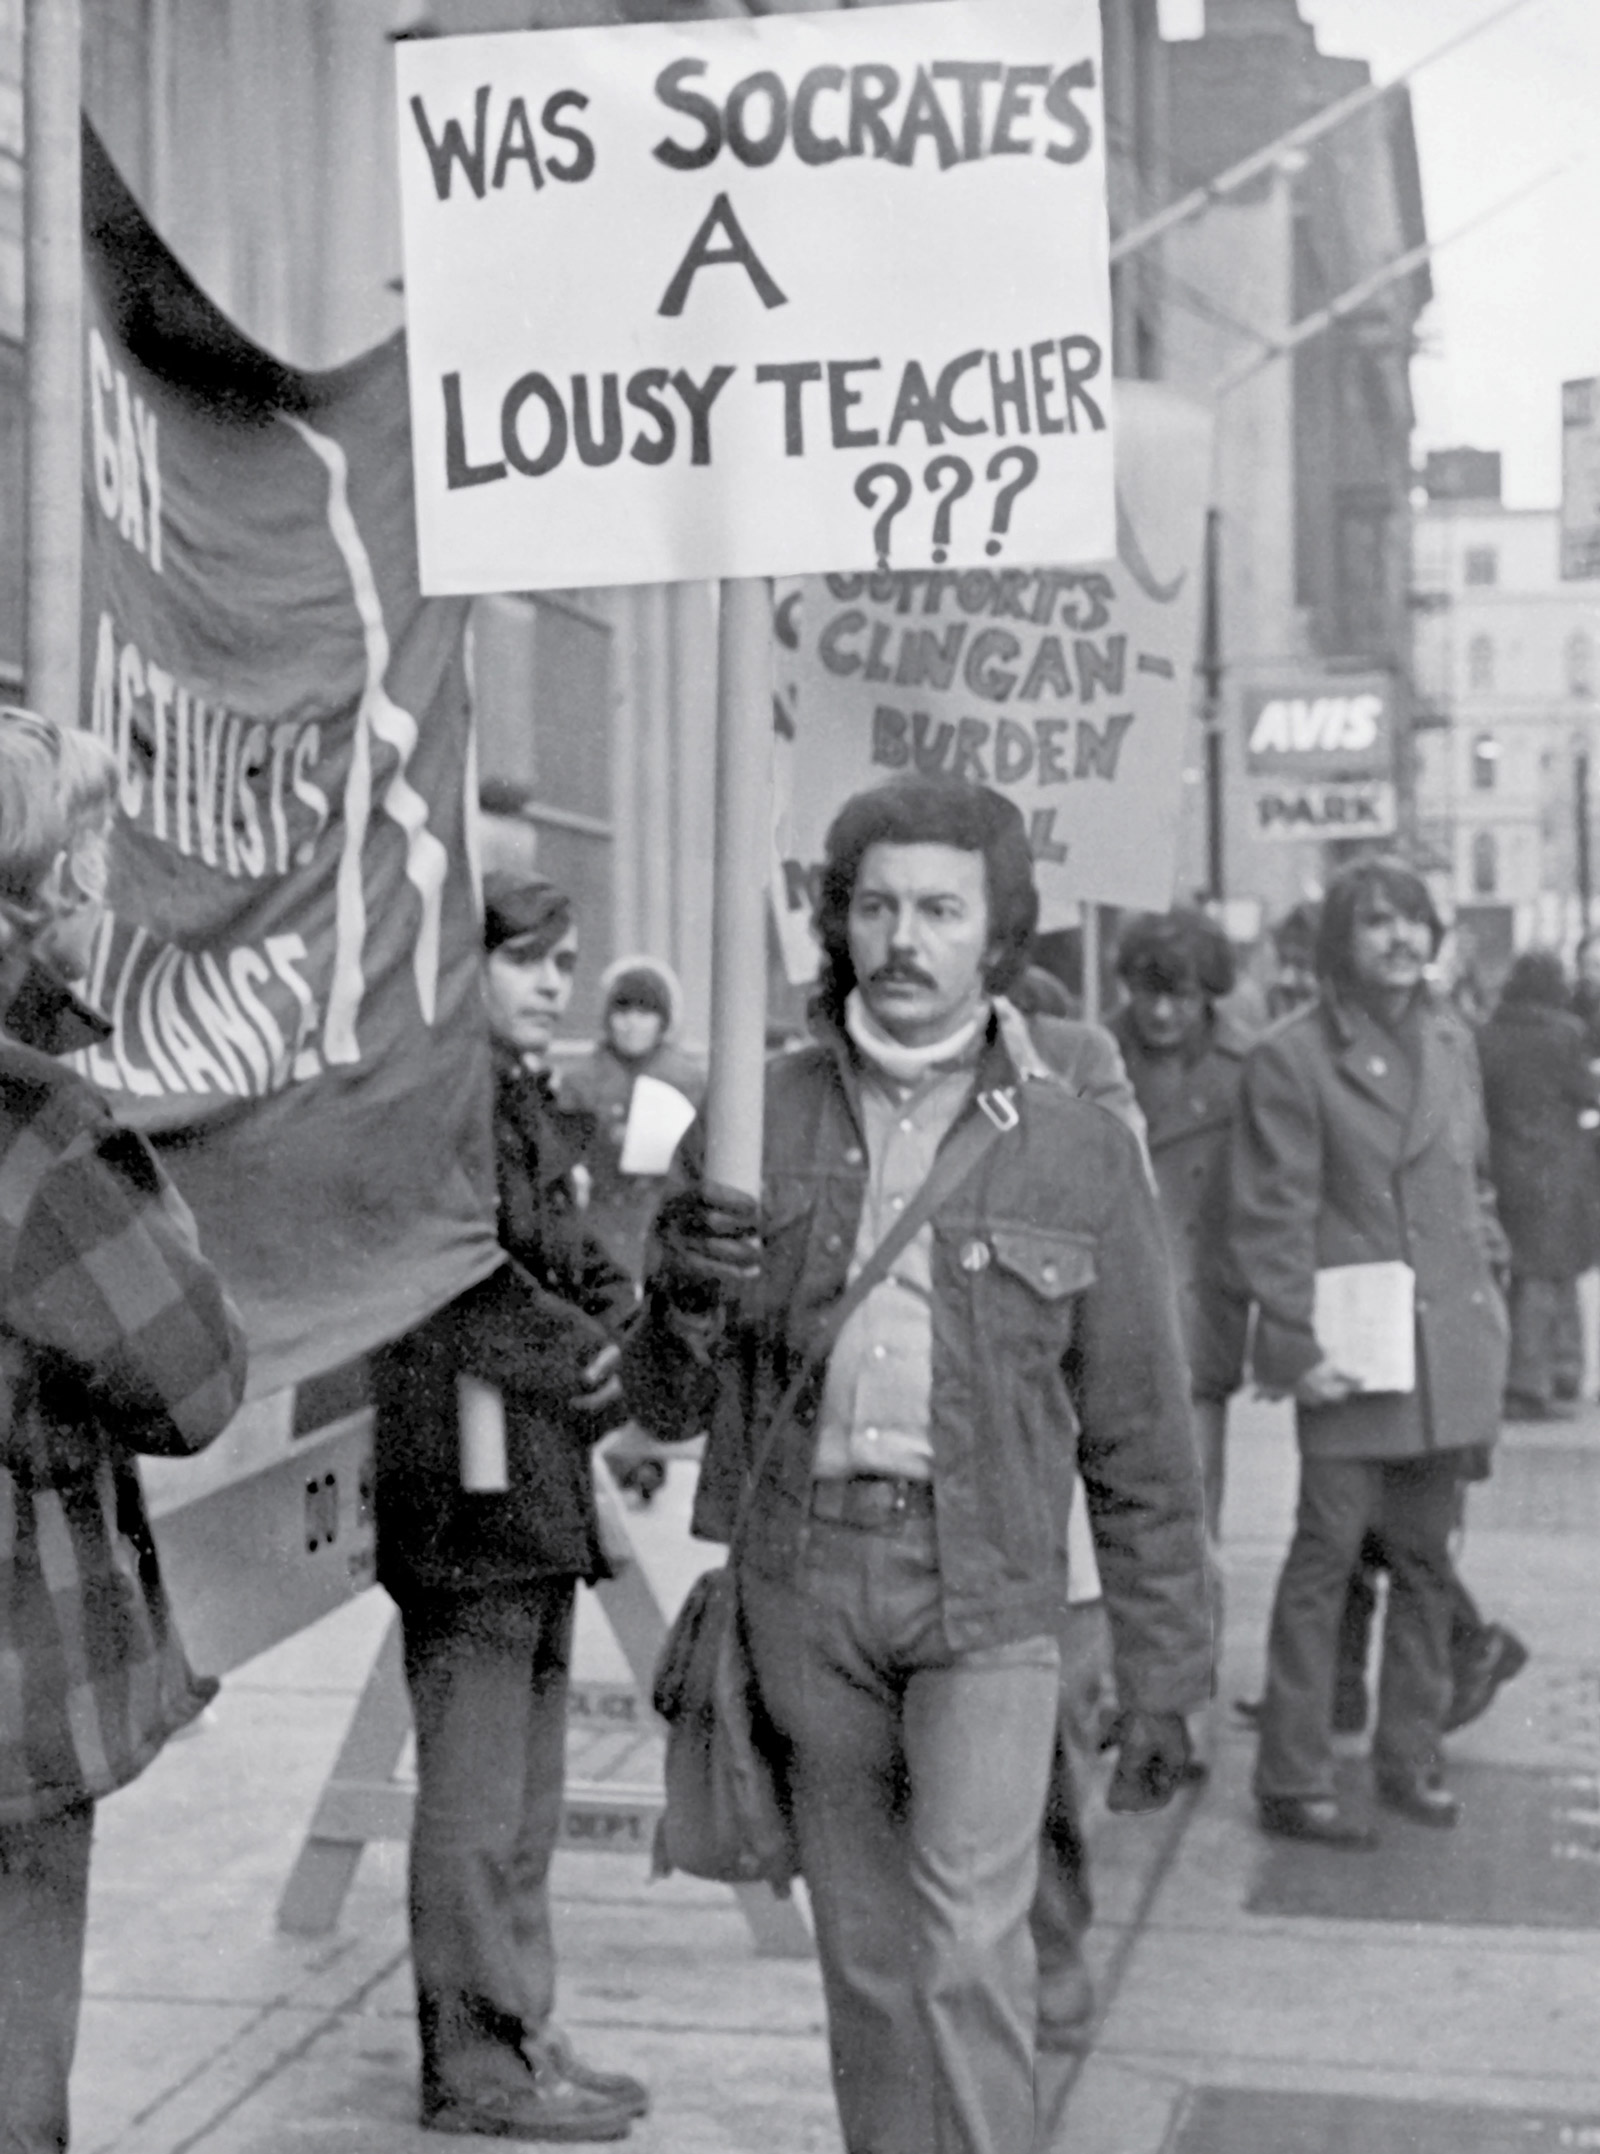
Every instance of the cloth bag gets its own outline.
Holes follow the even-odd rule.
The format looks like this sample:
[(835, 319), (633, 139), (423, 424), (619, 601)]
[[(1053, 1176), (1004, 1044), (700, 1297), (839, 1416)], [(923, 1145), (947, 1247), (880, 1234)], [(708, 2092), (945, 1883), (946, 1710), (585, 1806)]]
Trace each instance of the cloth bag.
[(800, 1866), (776, 1739), (767, 1723), (745, 1640), (739, 1602), (738, 1555), (762, 1471), (810, 1379), (825, 1362), (842, 1328), (937, 1207), (965, 1182), (989, 1147), (1019, 1119), (1009, 1095), (984, 1093), (976, 1101), (981, 1111), (959, 1125), (941, 1149), (924, 1184), (821, 1323), (749, 1467), (724, 1566), (701, 1575), (677, 1615), (659, 1658), (653, 1686), (653, 1707), (667, 1725), (664, 1810), (655, 1834), (652, 1875), (678, 1871), (729, 1884), (765, 1880), (784, 1895)]

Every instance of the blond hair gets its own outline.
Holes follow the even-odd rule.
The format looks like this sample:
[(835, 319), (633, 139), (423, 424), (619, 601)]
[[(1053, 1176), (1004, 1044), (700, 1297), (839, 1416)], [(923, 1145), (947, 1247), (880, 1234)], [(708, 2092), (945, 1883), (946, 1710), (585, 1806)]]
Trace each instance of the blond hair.
[(0, 903), (18, 924), (38, 921), (42, 914), (41, 889), (54, 865), (84, 831), (110, 820), (120, 779), (114, 755), (96, 735), (18, 706), (0, 706)]

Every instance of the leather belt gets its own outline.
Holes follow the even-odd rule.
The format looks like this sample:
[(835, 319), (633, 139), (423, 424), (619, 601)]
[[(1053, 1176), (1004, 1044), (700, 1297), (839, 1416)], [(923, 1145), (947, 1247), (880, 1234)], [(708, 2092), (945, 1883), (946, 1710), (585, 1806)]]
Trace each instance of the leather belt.
[(822, 1479), (812, 1483), (810, 1509), (812, 1518), (865, 1531), (897, 1532), (909, 1517), (931, 1518), (934, 1514), (934, 1488), (930, 1481), (874, 1476), (861, 1476), (844, 1479)]

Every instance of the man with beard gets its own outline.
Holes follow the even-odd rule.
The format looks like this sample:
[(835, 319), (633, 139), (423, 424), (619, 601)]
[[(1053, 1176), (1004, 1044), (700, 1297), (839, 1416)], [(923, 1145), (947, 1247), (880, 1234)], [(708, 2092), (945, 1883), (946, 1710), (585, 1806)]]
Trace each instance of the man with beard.
[[(753, 1460), (760, 1461), (737, 1559), (742, 1611), (762, 1700), (786, 1775), (822, 1960), (835, 2090), (848, 2154), (1027, 2154), (1033, 2143), (1037, 1982), (1029, 1915), (1057, 1726), (1058, 1638), (1073, 1465), (1082, 1472), (1112, 1630), (1121, 1721), (1113, 1808), (1154, 1808), (1169, 1799), (1190, 1762), (1184, 1715), (1205, 1702), (1210, 1670), (1200, 1498), (1182, 1359), (1158, 1214), (1136, 1137), (1055, 1075), (1003, 995), (1022, 968), (1038, 910), (1026, 832), (1015, 806), (983, 787), (906, 778), (852, 798), (828, 832), (818, 925), (826, 961), (813, 1042), (768, 1064), (760, 1235), (753, 1203), (699, 1182), (694, 1131), (684, 1145), (686, 1188), (663, 1204), (647, 1318), (628, 1343), (630, 1395), (641, 1418), (666, 1436), (710, 1429), (695, 1530), (726, 1540)], [(786, 1418), (776, 1410), (807, 1361), (812, 1369)]]

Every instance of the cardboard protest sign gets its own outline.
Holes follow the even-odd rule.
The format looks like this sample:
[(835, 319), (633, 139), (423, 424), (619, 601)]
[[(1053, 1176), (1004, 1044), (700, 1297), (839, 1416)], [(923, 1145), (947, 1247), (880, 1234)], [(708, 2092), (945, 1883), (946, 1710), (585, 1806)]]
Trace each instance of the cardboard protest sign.
[(939, 0), (939, 4), (734, 20), (418, 40), (398, 47), (400, 173), (422, 588), (443, 593), (838, 570), (1098, 558), (1114, 546), (1108, 264), (1098, 10), (1094, 0)]
[(1118, 557), (1082, 566), (856, 573), (808, 579), (780, 589), (774, 900), (787, 971), (794, 982), (815, 976), (816, 954), (808, 926), (827, 824), (849, 794), (904, 772), (942, 773), (995, 787), (1016, 801), (1029, 823), (1045, 927), (1071, 923), (1082, 900), (1162, 909), (1173, 900), (1185, 733), (1196, 657), (1212, 424), (1203, 409), (1159, 385), (1121, 382), (1118, 386)]
[(423, 601), (416, 580), (402, 346), (398, 337), (333, 374), (297, 374), (248, 343), (199, 292), (152, 232), (92, 136), (86, 136), (84, 719), (115, 751), (122, 778), (108, 914), (93, 953), (88, 989), (116, 1032), (80, 1060), (122, 1119), (150, 1133), (198, 1217), (204, 1244), (242, 1307), (250, 1337), (252, 1390), (270, 1392), (340, 1363), (419, 1319), (498, 1265), (487, 1043), (467, 836), (472, 767), (459, 603)]

